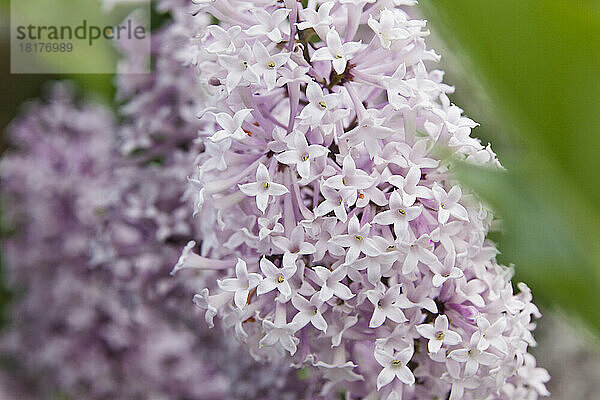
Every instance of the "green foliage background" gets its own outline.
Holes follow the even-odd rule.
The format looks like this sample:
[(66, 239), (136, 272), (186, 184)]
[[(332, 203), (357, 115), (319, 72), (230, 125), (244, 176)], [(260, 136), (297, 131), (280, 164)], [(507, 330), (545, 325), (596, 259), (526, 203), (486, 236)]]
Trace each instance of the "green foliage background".
[(459, 171), (464, 183), (472, 187), (497, 210), (504, 222), (504, 234), (499, 239), (503, 262), (516, 264), (517, 278), (530, 284), (536, 297), (547, 304), (559, 306), (582, 319), (599, 335), (600, 331), (600, 179), (597, 166), (600, 153), (600, 17), (600, 3), (595, 1), (557, 0), (514, 0), (492, 1), (468, 0), (420, 0), (422, 11), (470, 78), (480, 83), (489, 97), (488, 109), (482, 109), (465, 98), (459, 103), (475, 120), (492, 120), (493, 131), (477, 128), (475, 135), (487, 137), (493, 142), (504, 133), (513, 145), (497, 148), (500, 158), (507, 169), (507, 173), (463, 167)]

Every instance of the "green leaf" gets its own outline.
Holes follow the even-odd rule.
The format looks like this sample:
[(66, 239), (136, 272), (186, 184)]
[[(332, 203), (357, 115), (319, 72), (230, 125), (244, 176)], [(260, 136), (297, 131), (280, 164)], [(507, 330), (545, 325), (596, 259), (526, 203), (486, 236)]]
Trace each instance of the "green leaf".
[(502, 127), (521, 148), (499, 155), (509, 173), (463, 169), (460, 175), (466, 184), (472, 187), (495, 208), (504, 220), (505, 233), (500, 242), (504, 262), (516, 261), (518, 276), (531, 284), (536, 295), (546, 302), (562, 306), (582, 317), (600, 335), (600, 313), (597, 306), (600, 295), (600, 175), (596, 171), (596, 161), (600, 147), (600, 107), (596, 97), (600, 91), (600, 4), (591, 1), (507, 0), (499, 2), (472, 0), (421, 1), (421, 6), (433, 30), (437, 31), (471, 78), (479, 80), (490, 97), (497, 126)]

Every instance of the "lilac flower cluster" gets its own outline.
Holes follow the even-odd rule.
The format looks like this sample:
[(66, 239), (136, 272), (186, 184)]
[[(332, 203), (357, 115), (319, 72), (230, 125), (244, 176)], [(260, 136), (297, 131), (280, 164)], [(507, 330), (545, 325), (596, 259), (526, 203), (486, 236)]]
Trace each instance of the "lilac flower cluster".
[[(246, 353), (240, 354), (238, 343), (208, 332), (189, 301), (194, 288), (205, 280), (192, 273), (173, 279), (168, 274), (178, 255), (181, 239), (198, 231), (188, 216), (192, 210), (182, 198), (195, 153), (201, 150), (192, 143), (199, 123), (190, 112), (191, 101), (202, 101), (205, 96), (192, 71), (177, 61), (177, 52), (171, 52), (188, 34), (189, 23), (197, 20), (183, 13), (182, 2), (170, 2), (175, 21), (157, 33), (156, 70), (152, 75), (120, 75), (118, 92), (127, 103), (121, 110), (125, 122), (119, 127), (108, 108), (77, 101), (69, 84), (55, 84), (48, 102), (35, 102), (13, 123), (9, 133), (17, 148), (3, 157), (1, 172), (3, 205), (17, 233), (3, 243), (8, 278), (19, 293), (12, 306), (13, 321), (0, 341), (2, 354), (13, 358), (20, 379), (33, 382), (32, 395), (37, 398), (134, 399), (292, 399), (305, 393), (294, 371), (281, 370), (281, 365), (260, 366)], [(136, 56), (122, 60), (123, 73)]]
[[(288, 359), (296, 368), (305, 368), (314, 383), (323, 381), (319, 395), (327, 398), (374, 399), (464, 398), (531, 399), (548, 394), (543, 383), (549, 379), (526, 349), (534, 344), (532, 319), (540, 316), (527, 286), (520, 282), (514, 294), (510, 268), (496, 264), (497, 249), (485, 237), (495, 221), (489, 209), (454, 180), (452, 160), (500, 167), (493, 151), (469, 135), (476, 124), (447, 99), (453, 88), (443, 83), (443, 71), (426, 69), (426, 63), (439, 61), (439, 55), (426, 47), (425, 21), (412, 18), (406, 9), (414, 0), (267, 1), (227, 0), (195, 0), (198, 16), (209, 14), (219, 20), (194, 41), (189, 56), (204, 82), (213, 87), (213, 101), (199, 112), (205, 123), (199, 132), (205, 151), (197, 157), (197, 170), (191, 181), (195, 212), (201, 222), (200, 245), (189, 241), (173, 270), (193, 269), (217, 275), (218, 288), (204, 287), (194, 299), (211, 327), (217, 315), (257, 360)], [(440, 149), (450, 149), (454, 158), (442, 158)]]

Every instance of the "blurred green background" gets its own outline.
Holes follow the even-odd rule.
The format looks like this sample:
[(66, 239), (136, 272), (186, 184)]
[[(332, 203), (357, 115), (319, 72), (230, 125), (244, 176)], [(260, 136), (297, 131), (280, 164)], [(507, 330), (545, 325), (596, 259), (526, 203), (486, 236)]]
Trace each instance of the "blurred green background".
[[(0, 126), (3, 131), (24, 101), (39, 96), (45, 83), (50, 80), (65, 79), (64, 75), (28, 74), (10, 74), (10, 0), (0, 0)], [(112, 82), (115, 75), (107, 74), (83, 74), (68, 76), (79, 83), (79, 86), (85, 89), (87, 95), (105, 103), (110, 103), (114, 94)], [(72, 15), (79, 14), (83, 15), (88, 12), (100, 13), (100, 3), (98, 3), (98, 10), (79, 10), (74, 6), (77, 2), (66, 0), (49, 0), (56, 5), (56, 13), (68, 11)], [(95, 51), (81, 61), (88, 63), (98, 63), (102, 59), (108, 59), (113, 55), (103, 47), (102, 51)], [(48, 3), (48, 0), (19, 0), (26, 3), (27, 8), (32, 14), (48, 7), (37, 7), (41, 3)], [(4, 136), (0, 134), (0, 150), (4, 148), (7, 144)]]
[[(470, 0), (421, 0), (420, 9), (438, 41), (435, 46), (443, 56), (442, 68), (448, 71), (446, 80), (458, 88), (452, 99), (468, 116), (481, 123), (473, 135), (490, 142), (506, 168), (505, 172), (459, 166), (459, 174), (464, 183), (473, 188), (496, 210), (503, 221), (503, 233), (493, 235), (502, 252), (499, 259), (507, 265), (515, 263), (516, 281), (526, 281), (532, 288), (536, 301), (546, 309), (558, 308), (567, 316), (582, 322), (600, 338), (600, 175), (597, 164), (600, 154), (600, 2), (593, 0), (514, 0), (492, 1)], [(1, 37), (0, 42), (0, 125), (3, 129), (25, 99), (38, 96), (44, 82), (58, 76), (9, 74), (8, 41), (9, 0), (0, 0)], [(110, 102), (114, 94), (111, 75), (71, 75), (89, 95)], [(55, 0), (58, 6), (69, 7), (73, 0)], [(7, 144), (0, 141), (0, 150)]]
[(447, 48), (449, 70), (463, 72), (449, 78), (450, 83), (458, 83), (454, 101), (483, 126), (475, 129), (475, 135), (490, 141), (507, 169), (507, 173), (469, 168), (460, 168), (460, 177), (493, 206), (503, 220), (504, 234), (495, 238), (499, 243), (503, 263), (515, 263), (517, 279), (529, 283), (538, 301), (563, 308), (567, 314), (582, 319), (596, 334), (600, 334), (600, 179), (597, 167), (600, 144), (600, 4), (595, 1), (553, 0), (505, 0), (501, 2), (470, 0), (420, 1), (421, 8), (431, 27)]

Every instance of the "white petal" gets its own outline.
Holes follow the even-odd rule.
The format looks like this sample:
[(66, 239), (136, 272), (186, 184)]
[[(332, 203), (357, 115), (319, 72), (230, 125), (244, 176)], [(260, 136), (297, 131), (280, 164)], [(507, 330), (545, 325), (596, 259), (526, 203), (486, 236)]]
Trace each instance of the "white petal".
[(233, 292), (239, 289), (240, 285), (238, 279), (232, 278), (229, 278), (221, 280), (217, 280), (218, 285), (220, 289), (229, 292)]
[(309, 312), (304, 312), (304, 311), (296, 314), (293, 318), (291, 322), (291, 325), (293, 325), (295, 331), (301, 329), (308, 324), (311, 320)]
[(319, 295), (319, 299), (323, 302), (325, 302), (332, 298), (334, 293), (332, 289), (327, 286), (323, 286), (320, 291)]
[(259, 210), (263, 212), (263, 214), (264, 214), (268, 205), (269, 196), (267, 193), (263, 192), (258, 192), (256, 195), (256, 203)]
[(235, 305), (240, 309), (243, 309), (247, 304), (248, 299), (249, 291), (248, 289), (240, 289), (235, 292), (234, 301)]
[(387, 317), (393, 321), (397, 323), (402, 323), (406, 321), (407, 321), (407, 319), (401, 309), (396, 307), (388, 307), (386, 310)]
[(295, 165), (298, 161), (298, 153), (294, 150), (289, 150), (275, 156), (276, 160), (281, 163), (283, 164), (290, 165)]
[(440, 349), (442, 345), (442, 341), (434, 339), (430, 339), (428, 343), (428, 351), (431, 353), (437, 353)]
[(491, 353), (483, 351), (479, 354), (478, 361), (482, 364), (488, 366), (489, 366), (495, 363), (498, 358), (497, 356)]
[(247, 267), (245, 261), (239, 258), (236, 264), (236, 276), (239, 278), (247, 278), (248, 274), (247, 271)]
[(461, 342), (462, 340), (461, 336), (457, 333), (453, 331), (447, 331), (445, 332), (444, 343), (445, 343), (449, 345), (455, 345)]
[(261, 281), (262, 282), (258, 285), (257, 294), (257, 295), (261, 295), (269, 292), (276, 288), (276, 286), (275, 282), (269, 279), (266, 279)]
[(396, 218), (394, 216), (395, 211), (389, 210), (378, 213), (375, 217), (372, 222), (377, 224), (380, 225), (385, 226), (393, 224)]
[(322, 313), (317, 313), (312, 317), (311, 322), (315, 328), (320, 330), (324, 332), (326, 332), (328, 326), (325, 320), (321, 314)]
[(270, 181), (270, 177), (267, 168), (264, 164), (260, 163), (257, 168), (256, 175), (256, 177), (257, 183), (261, 184), (264, 182), (268, 182)]
[(464, 362), (467, 361), (468, 357), (468, 350), (466, 349), (458, 349), (449, 353), (449, 357), (456, 361), (460, 362)]
[(479, 362), (471, 358), (469, 358), (466, 363), (464, 372), (465, 376), (465, 377), (469, 377), (475, 375), (479, 367)]
[(386, 366), (379, 374), (377, 378), (377, 390), (379, 390), (384, 386), (388, 385), (393, 380), (396, 375), (392, 370), (391, 368), (387, 367)]
[(408, 385), (413, 385), (415, 382), (415, 378), (412, 372), (407, 366), (403, 365), (402, 367), (396, 369), (395, 374), (398, 378), (399, 380)]
[(434, 337), (436, 333), (436, 331), (434, 327), (429, 324), (420, 324), (422, 325), (418, 325), (415, 327), (418, 333), (425, 338), (430, 339)]
[(434, 325), (436, 330), (445, 332), (448, 328), (449, 323), (446, 315), (439, 315), (436, 319)]
[(283, 280), (285, 281), (283, 282), (278, 285), (278, 290), (287, 298), (289, 298), (291, 295), (291, 288), (287, 280)]
[(384, 323), (386, 318), (386, 314), (377, 306), (376, 305), (371, 319), (369, 325), (370, 328), (376, 328), (380, 326)]
[(452, 215), (461, 220), (465, 221), (469, 221), (468, 214), (467, 210), (461, 205), (460, 204), (456, 204), (450, 209), (452, 214)]
[(271, 182), (268, 190), (269, 194), (277, 196), (289, 193), (289, 190), (283, 185)]
[(335, 295), (339, 298), (343, 300), (348, 300), (353, 297), (354, 297), (354, 295), (349, 288), (341, 283), (337, 282), (332, 285), (332, 288)]
[(238, 186), (241, 192), (248, 196), (256, 196), (259, 192), (258, 183), (246, 183), (248, 184), (238, 185)]

